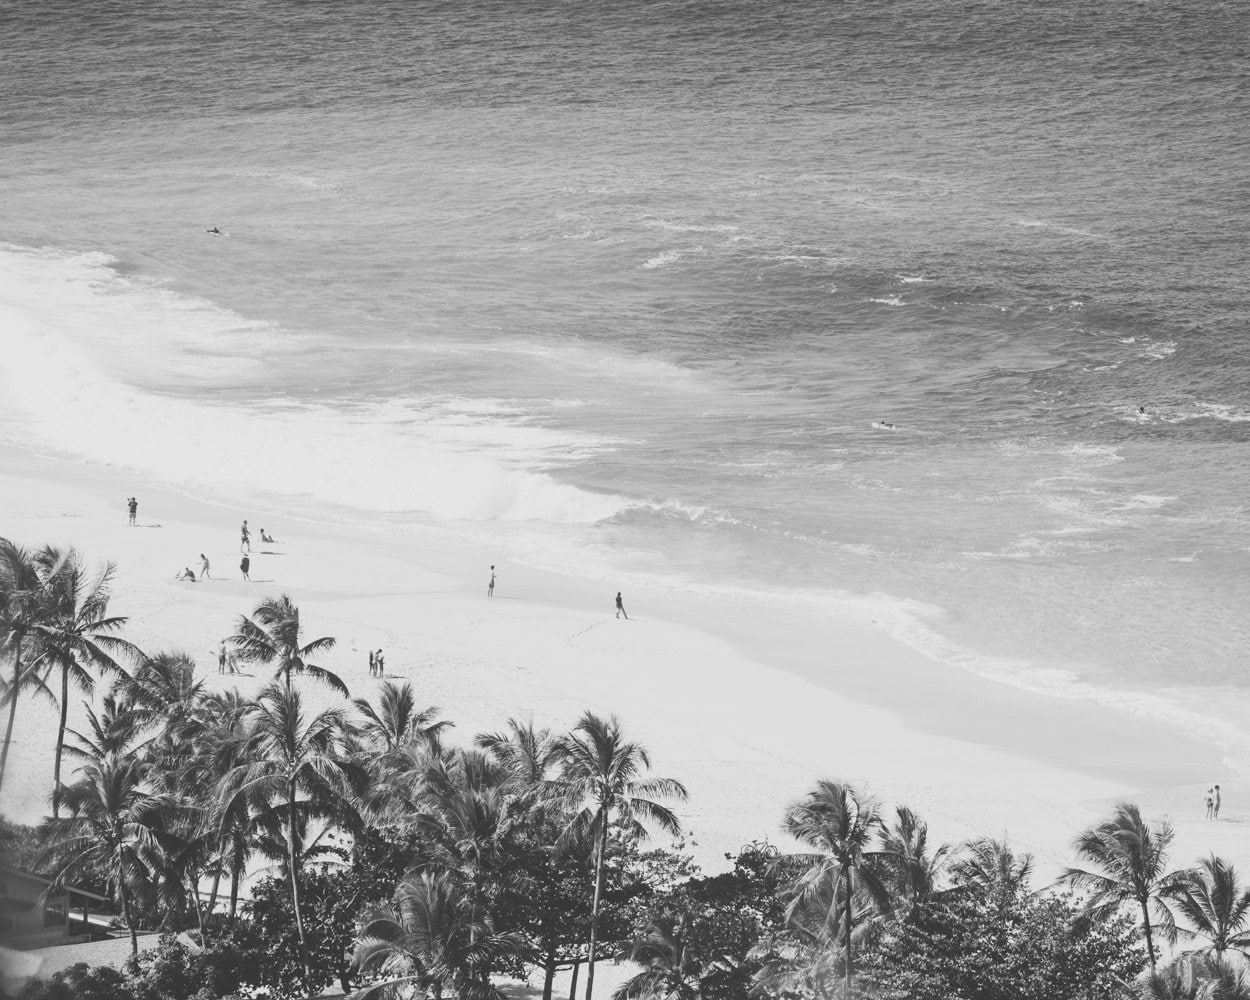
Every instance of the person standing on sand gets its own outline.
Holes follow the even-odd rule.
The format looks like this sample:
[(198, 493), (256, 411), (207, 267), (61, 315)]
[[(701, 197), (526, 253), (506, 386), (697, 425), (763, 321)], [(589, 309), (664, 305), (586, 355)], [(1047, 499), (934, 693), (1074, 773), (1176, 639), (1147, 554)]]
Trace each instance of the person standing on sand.
[(374, 650), (369, 650), (368, 656), (369, 666), (369, 674), (371, 677), (376, 676), (376, 662)]
[(616, 615), (618, 619), (624, 616), (626, 620), (630, 619), (624, 608), (622, 598), (621, 592), (618, 592), (615, 599)]
[(375, 658), (375, 664), (378, 678), (385, 677), (384, 670), (384, 661), (383, 652), (381, 648), (376, 651)]
[(201, 567), (201, 579), (210, 579), (210, 562), (204, 553), (200, 553)]
[(226, 674), (226, 669), (227, 659), (226, 644), (224, 640), (220, 643), (218, 661), (219, 667), (219, 674)]
[(246, 555), (244, 555), (240, 564), (240, 568), (244, 580), (250, 583), (249, 569), (250, 571), (250, 558)]
[(128, 522), (129, 526), (136, 526), (137, 510), (137, 499), (134, 497), (130, 497), (127, 502), (128, 510)]
[(1221, 805), (1221, 796), (1219, 784), (1215, 784), (1213, 788), (1213, 806), (1212, 819), (1218, 819)]
[(1206, 818), (1209, 820), (1213, 818), (1214, 799), (1213, 794), (1213, 789), (1209, 788), (1206, 793), (1204, 799), (1206, 810)]
[(487, 594), (488, 598), (493, 597), (493, 593), (496, 580), (495, 567), (493, 564), (490, 568), (490, 579), (488, 585)]
[(244, 551), (245, 547), (250, 554), (250, 534), (246, 518), (242, 523), (241, 528), (241, 541), (240, 552)]

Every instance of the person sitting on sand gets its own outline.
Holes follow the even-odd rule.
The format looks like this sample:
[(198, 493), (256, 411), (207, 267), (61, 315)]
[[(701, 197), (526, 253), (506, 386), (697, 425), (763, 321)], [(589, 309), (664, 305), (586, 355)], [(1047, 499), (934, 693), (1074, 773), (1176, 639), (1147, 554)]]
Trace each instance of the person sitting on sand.
[(182, 581), (197, 582), (194, 574), (189, 567), (188, 567), (176, 575), (175, 579), (178, 581)]
[(201, 579), (210, 579), (210, 562), (204, 553), (200, 553), (201, 567)]
[(266, 543), (272, 543), (275, 541), (274, 538), (266, 533), (265, 529), (261, 528), (260, 530), (261, 540)]

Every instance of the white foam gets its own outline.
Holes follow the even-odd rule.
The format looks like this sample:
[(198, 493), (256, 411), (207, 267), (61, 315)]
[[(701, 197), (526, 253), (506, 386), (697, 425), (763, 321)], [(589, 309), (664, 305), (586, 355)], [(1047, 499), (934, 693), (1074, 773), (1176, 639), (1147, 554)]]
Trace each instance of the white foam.
[[(244, 323), (234, 313), (116, 276), (101, 255), (73, 255), (0, 248), (0, 416), (0, 434), (10, 442), (146, 473), (164, 482), (226, 491), (300, 497), (374, 511), (418, 511), (449, 519), (543, 520), (558, 523), (584, 523), (605, 519), (628, 505), (624, 498), (577, 489), (539, 470), (612, 443), (531, 426), (509, 415), (506, 401), (453, 398), (331, 405), (268, 399), (223, 402), (248, 358), (241, 350), (269, 329)], [(174, 349), (199, 339), (219, 351), (217, 362)], [(250, 334), (230, 356), (220, 352), (241, 328)]]

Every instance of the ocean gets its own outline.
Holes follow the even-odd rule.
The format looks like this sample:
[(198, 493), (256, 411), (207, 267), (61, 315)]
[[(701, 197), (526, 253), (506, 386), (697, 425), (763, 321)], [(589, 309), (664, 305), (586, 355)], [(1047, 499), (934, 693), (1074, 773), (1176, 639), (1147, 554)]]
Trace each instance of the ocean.
[(933, 0), (655, 0), (336, 4), (289, 0), (107, 4), (9, 0), (0, 11), (0, 441), (53, 457), (114, 467), (238, 506), (477, 544), (510, 561), (631, 585), (748, 596), (828, 619), (869, 622), (940, 659), (1013, 685), (1116, 705), (1219, 740), (1231, 759), (1250, 768), (1248, 445), (1250, 441), (1250, 68), (1250, 7), (1237, 2), (937, 2)]

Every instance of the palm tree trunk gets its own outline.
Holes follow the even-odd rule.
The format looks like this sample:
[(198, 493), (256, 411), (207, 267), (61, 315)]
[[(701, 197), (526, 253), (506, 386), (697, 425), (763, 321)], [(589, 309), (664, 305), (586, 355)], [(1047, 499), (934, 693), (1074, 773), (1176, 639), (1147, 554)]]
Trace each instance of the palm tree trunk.
[(132, 956), (137, 956), (138, 951), (137, 942), (137, 936), (132, 911), (129, 893), (119, 855), (118, 870), (118, 884), (123, 906), (123, 910), (130, 936), (132, 949)]
[(545, 974), (543, 994), (543, 1000), (552, 1000), (553, 987), (556, 968), (555, 944), (554, 939), (547, 949), (544, 962)]
[(306, 981), (311, 978), (307, 954), (305, 934), (299, 899), (295, 835), (296, 811), (294, 782), (288, 782), (289, 821), (287, 834), (289, 863), (289, 874), (293, 907), (298, 936), (300, 957)]
[(0, 788), (2, 788), (12, 736), (14, 726), (21, 672), (21, 646), (23, 637), (19, 635), (15, 646), (13, 682), (9, 692), (9, 712), (4, 742), (3, 746), (0, 750)]
[(577, 984), (580, 970), (580, 962), (576, 958), (572, 960), (572, 970), (570, 984), (569, 1000), (575, 1000), (577, 988)]
[(192, 902), (195, 908), (201, 948), (207, 947), (208, 943), (204, 930), (203, 913), (199, 888), (199, 873), (192, 871), (189, 875), (189, 881), (192, 892)]
[(60, 779), (64, 738), (67, 723), (68, 697), (69, 664), (62, 664), (62, 676), (60, 714), (54, 765), (54, 782), (52, 796), (52, 807), (53, 819), (58, 818), (61, 787)]
[(852, 968), (852, 937), (853, 924), (850, 871), (848, 869), (846, 878), (844, 907), (845, 917), (845, 958), (844, 981), (844, 1000), (850, 1000), (851, 996)]
[(596, 856), (594, 893), (592, 903), (592, 917), (591, 922), (585, 1000), (591, 1000), (593, 988), (597, 938), (597, 927), (603, 876), (603, 867), (607, 838), (607, 811), (603, 810), (599, 842)]
[(229, 918), (232, 925), (236, 919), (241, 877), (243, 866), (241, 852), (232, 849), (231, 864), (231, 884), (229, 908)]
[(1152, 972), (1156, 969), (1156, 960), (1152, 929), (1149, 916), (1147, 900), (1141, 900), (1141, 906), (1144, 931), (1146, 939), (1149, 960)]
[(219, 887), (222, 873), (219, 858), (214, 874), (213, 882), (210, 892), (207, 910), (211, 914), (214, 910), (219, 892)]

